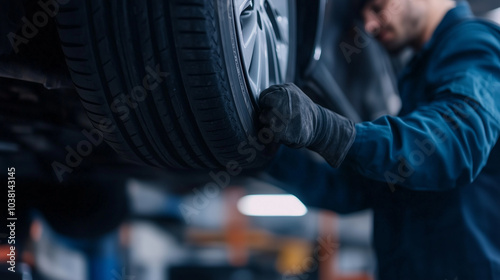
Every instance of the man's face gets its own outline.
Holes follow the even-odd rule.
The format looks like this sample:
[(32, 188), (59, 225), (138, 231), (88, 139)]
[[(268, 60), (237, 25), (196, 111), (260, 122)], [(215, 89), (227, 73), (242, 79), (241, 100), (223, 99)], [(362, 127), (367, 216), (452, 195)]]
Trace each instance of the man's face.
[(415, 43), (418, 39), (422, 25), (425, 20), (425, 3), (421, 0), (368, 0), (363, 8), (362, 13), (365, 25), (365, 30), (376, 38), (389, 52), (396, 52)]

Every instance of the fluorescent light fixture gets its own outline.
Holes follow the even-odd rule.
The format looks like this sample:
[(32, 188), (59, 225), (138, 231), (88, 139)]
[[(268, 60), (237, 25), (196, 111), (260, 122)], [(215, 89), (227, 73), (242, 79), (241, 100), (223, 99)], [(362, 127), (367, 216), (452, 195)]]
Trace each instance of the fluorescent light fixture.
[(275, 194), (271, 195), (249, 195), (241, 198), (238, 203), (238, 210), (245, 215), (250, 216), (302, 216), (307, 213), (307, 209), (303, 203), (296, 197), (292, 195), (280, 195)]

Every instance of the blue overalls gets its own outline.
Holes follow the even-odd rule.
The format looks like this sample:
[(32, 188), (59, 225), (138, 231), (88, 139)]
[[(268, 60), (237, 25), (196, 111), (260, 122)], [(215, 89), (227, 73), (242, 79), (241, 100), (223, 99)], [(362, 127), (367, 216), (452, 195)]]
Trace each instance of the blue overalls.
[(296, 196), (309, 206), (330, 209), (340, 213), (348, 213), (372, 207), (374, 214), (373, 242), (377, 256), (379, 279), (407, 280), (500, 279), (500, 144), (497, 146), (500, 130), (500, 27), (474, 18), (467, 3), (460, 3), (447, 13), (430, 40), (408, 65), (400, 77), (399, 86), (403, 107), (399, 117), (385, 116), (371, 122), (356, 124), (357, 136), (342, 167), (335, 169), (302, 155), (300, 151), (284, 148), (267, 171), (274, 182)]

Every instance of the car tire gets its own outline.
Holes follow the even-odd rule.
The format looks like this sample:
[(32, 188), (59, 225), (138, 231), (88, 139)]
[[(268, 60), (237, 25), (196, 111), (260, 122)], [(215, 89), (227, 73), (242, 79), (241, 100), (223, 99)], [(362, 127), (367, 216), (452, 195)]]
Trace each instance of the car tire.
[[(269, 85), (293, 80), (295, 59), (295, 0), (277, 0), (273, 2), (286, 2), (286, 17), (282, 16), (270, 0), (140, 0), (118, 1), (84, 0), (67, 2), (60, 10), (56, 18), (61, 44), (72, 79), (89, 118), (96, 129), (102, 132), (106, 142), (126, 159), (155, 166), (179, 169), (220, 169), (228, 166), (252, 168), (260, 166), (270, 159), (278, 146), (259, 133), (256, 118), (256, 102), (259, 92)], [(254, 53), (249, 56), (248, 44), (260, 39), (258, 55), (268, 59), (266, 72), (266, 61), (261, 59), (252, 66)], [(252, 37), (252, 27), (258, 39), (243, 42), (245, 35)]]

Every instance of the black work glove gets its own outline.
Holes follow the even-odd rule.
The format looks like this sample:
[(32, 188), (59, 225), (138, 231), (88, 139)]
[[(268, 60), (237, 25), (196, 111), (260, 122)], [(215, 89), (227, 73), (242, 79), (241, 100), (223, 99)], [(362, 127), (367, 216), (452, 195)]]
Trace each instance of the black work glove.
[(356, 133), (354, 123), (345, 118), (316, 104), (295, 85), (290, 83), (288, 84), (271, 86), (260, 94), (259, 101), (259, 105), (261, 110), (259, 119), (265, 126), (269, 127), (274, 134), (274, 139), (293, 148), (297, 148), (306, 147), (322, 155), (331, 166), (338, 167), (344, 159), (355, 138)]

